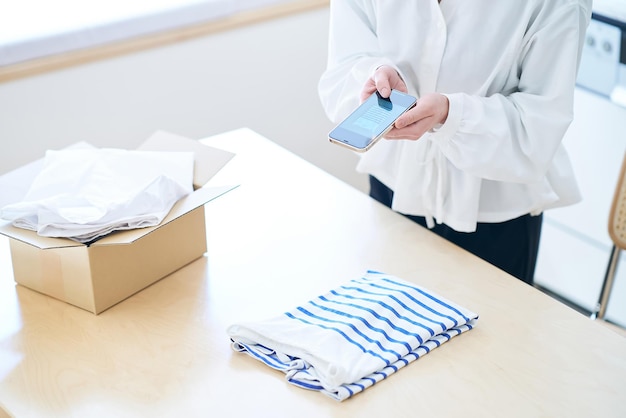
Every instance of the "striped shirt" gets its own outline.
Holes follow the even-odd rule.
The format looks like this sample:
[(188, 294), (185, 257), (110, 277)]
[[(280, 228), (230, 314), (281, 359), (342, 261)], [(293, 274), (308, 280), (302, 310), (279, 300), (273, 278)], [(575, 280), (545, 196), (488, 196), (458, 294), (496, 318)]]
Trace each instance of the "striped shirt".
[(234, 350), (246, 353), (273, 368), (284, 372), (289, 382), (299, 387), (319, 391), (338, 400), (344, 400), (375, 384), (449, 340), (473, 327), (478, 315), (423, 288), (393, 276), (369, 270), (362, 278), (353, 280), (281, 315), (267, 320), (234, 324), (228, 328)]

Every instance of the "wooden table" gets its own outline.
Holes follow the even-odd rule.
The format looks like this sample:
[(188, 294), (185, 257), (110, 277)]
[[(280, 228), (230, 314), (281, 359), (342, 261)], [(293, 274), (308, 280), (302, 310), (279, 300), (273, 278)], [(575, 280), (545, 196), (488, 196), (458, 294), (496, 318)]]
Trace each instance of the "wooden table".
[[(97, 316), (14, 284), (6, 238), (0, 239), (0, 404), (15, 417), (372, 417), (428, 416), (447, 417), (626, 417), (626, 339), (425, 230), (250, 130), (242, 129), (202, 140), (206, 143), (238, 154), (211, 182), (241, 186), (207, 205), (208, 255)], [(287, 383), (282, 375), (247, 356), (232, 351), (225, 329), (234, 322), (277, 315), (369, 270), (383, 271), (419, 284), (481, 314), (475, 329), (453, 340), (353, 398), (341, 403)], [(329, 144), (328, 153), (340, 152)]]

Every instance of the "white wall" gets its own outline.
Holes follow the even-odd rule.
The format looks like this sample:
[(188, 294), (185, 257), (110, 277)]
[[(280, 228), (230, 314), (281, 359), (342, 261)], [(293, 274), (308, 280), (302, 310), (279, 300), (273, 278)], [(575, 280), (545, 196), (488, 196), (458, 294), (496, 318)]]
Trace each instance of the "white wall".
[(44, 150), (58, 148), (79, 141), (87, 141), (97, 146), (133, 148), (155, 131), (161, 129), (192, 138), (200, 138), (245, 126), (262, 134), (358, 188), (365, 190), (365, 178), (354, 171), (357, 157), (348, 151), (327, 142), (327, 133), (332, 127), (323, 112), (317, 94), (317, 82), (326, 62), (328, 18), (327, 7), (145, 51), (0, 84), (0, 174), (44, 155)]

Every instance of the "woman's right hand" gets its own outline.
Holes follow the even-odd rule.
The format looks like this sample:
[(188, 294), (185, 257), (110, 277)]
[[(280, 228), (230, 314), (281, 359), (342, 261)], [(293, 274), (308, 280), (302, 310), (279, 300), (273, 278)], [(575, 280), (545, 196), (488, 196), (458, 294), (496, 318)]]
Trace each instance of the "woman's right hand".
[(362, 90), (360, 98), (361, 102), (363, 102), (377, 90), (383, 98), (388, 98), (391, 93), (391, 88), (408, 94), (408, 91), (406, 85), (395, 69), (386, 65), (384, 65), (377, 68), (372, 76), (367, 81)]

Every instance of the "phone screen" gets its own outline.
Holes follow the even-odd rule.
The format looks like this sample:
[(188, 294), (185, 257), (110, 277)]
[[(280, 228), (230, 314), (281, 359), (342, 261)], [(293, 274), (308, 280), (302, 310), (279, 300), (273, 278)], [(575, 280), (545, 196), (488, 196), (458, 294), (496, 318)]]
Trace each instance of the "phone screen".
[(384, 98), (377, 92), (373, 94), (342, 122), (329, 133), (329, 139), (334, 142), (347, 146), (358, 151), (364, 151), (370, 148), (375, 141), (385, 134), (391, 127), (397, 118), (413, 106), (416, 101), (415, 97), (393, 90), (389, 98)]

